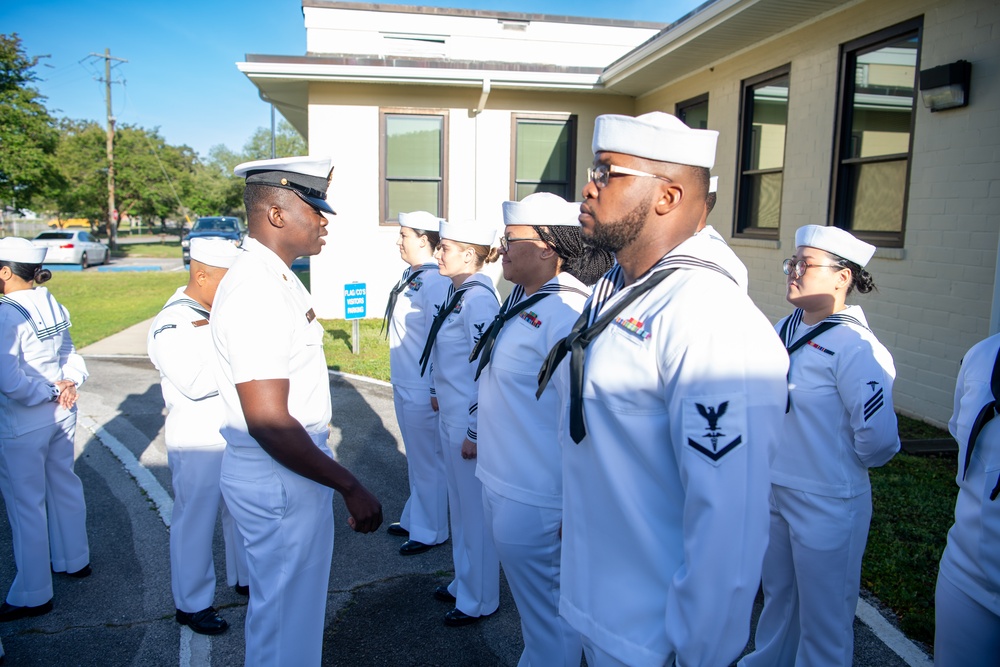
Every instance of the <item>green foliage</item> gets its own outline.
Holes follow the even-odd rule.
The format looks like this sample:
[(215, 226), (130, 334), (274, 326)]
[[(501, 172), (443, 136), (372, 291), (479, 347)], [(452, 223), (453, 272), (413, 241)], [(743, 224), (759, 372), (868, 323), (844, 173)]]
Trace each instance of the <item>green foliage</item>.
[(182, 272), (101, 272), (91, 273), (69, 272), (53, 272), (53, 278), (44, 285), (69, 310), (72, 326), (70, 330), (75, 346), (80, 348), (95, 342), (154, 316), (173, 292), (187, 281), (187, 274)]
[(873, 513), (870, 532), (862, 570), (862, 585), (896, 613), (903, 631), (910, 637), (931, 645), (934, 637), (934, 593), (939, 561), (946, 542), (946, 535), (954, 520), (956, 461), (955, 456), (937, 457), (912, 456), (901, 452), (885, 466), (871, 470)]
[(359, 354), (354, 356), (352, 348), (353, 323), (347, 320), (320, 320), (325, 330), (324, 347), (328, 367), (344, 372), (373, 378), (389, 382), (389, 351), (388, 342), (384, 334), (380, 334), (381, 320), (363, 319), (359, 321)]
[[(307, 155), (307, 146), (299, 133), (286, 120), (282, 119), (277, 124), (275, 131), (275, 156), (279, 158), (303, 155)], [(270, 128), (262, 128), (257, 129), (251, 137), (244, 145), (240, 158), (241, 162), (271, 158), (271, 141)]]
[(29, 84), (38, 79), (32, 71), (38, 62), (39, 57), (29, 57), (24, 53), (19, 36), (15, 33), (11, 35), (0, 34), (0, 201), (21, 208), (27, 207), (40, 193), (59, 186), (59, 173), (56, 168), (55, 158), (58, 136), (55, 123), (43, 103), (45, 97)]

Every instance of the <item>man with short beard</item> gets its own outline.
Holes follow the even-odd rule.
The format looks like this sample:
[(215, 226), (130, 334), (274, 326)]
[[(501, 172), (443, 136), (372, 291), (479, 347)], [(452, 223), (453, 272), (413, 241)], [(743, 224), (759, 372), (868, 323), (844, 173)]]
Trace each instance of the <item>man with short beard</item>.
[(553, 349), (540, 377), (542, 387), (554, 373), (569, 401), (562, 404), (564, 503), (560, 613), (582, 636), (588, 665), (729, 665), (745, 646), (768, 533), (768, 460), (785, 408), (788, 359), (770, 323), (746, 296), (747, 271), (719, 234), (704, 222), (717, 132), (691, 129), (669, 114), (654, 112), (636, 118), (608, 114), (597, 118), (593, 140), (594, 160), (579, 217), (585, 240), (616, 255), (617, 264), (595, 285), (594, 294), (568, 338)]

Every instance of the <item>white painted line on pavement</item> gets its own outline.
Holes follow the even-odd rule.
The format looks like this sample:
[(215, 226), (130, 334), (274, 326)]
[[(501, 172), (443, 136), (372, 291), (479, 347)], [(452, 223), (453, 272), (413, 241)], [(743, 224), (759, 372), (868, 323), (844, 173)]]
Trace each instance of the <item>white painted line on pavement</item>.
[(164, 524), (169, 528), (172, 512), (173, 500), (163, 488), (149, 470), (142, 466), (129, 449), (90, 417), (83, 415), (78, 415), (78, 422), (93, 433), (95, 437), (119, 459), (127, 471), (136, 481), (139, 486), (150, 498), (154, 504)]
[(371, 378), (334, 370), (328, 370), (329, 376), (336, 376), (367, 383), (379, 386), (391, 388), (392, 384), (391, 383)]
[(182, 626), (180, 630), (180, 647), (178, 667), (203, 667), (211, 665), (211, 651), (212, 643), (210, 637), (194, 633), (188, 626)]
[(875, 608), (863, 599), (859, 599), (856, 612), (856, 616), (871, 629), (874, 634), (891, 650), (895, 653), (911, 667), (932, 667), (932, 660), (899, 630), (888, 622)]

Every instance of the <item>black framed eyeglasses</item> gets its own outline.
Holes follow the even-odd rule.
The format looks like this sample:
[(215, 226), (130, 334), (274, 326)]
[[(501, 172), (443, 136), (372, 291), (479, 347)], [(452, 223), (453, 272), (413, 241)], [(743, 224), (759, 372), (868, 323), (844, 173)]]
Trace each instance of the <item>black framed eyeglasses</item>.
[(797, 260), (789, 258), (782, 261), (782, 270), (785, 275), (793, 275), (797, 279), (802, 277), (808, 268), (832, 268), (841, 269), (845, 267), (837, 264), (829, 265), (808, 264), (805, 260)]
[(509, 244), (511, 243), (523, 241), (542, 241), (542, 239), (538, 237), (533, 237), (511, 238), (501, 234), (499, 241), (500, 248), (506, 253), (509, 249)]
[(595, 167), (588, 168), (588, 179), (593, 182), (600, 188), (607, 186), (612, 175), (618, 175), (654, 178), (668, 182), (672, 182), (669, 178), (662, 176), (650, 173), (616, 165), (604, 164), (600, 164)]

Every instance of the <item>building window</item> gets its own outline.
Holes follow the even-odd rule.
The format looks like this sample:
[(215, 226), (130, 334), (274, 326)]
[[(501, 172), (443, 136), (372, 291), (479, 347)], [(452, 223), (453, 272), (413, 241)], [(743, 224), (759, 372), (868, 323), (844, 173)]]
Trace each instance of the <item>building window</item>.
[(743, 82), (739, 168), (739, 180), (737, 186), (737, 208), (736, 233), (747, 237), (778, 239), (788, 105), (790, 66), (786, 65)]
[(902, 248), (911, 156), (922, 19), (918, 18), (843, 45), (841, 49), (840, 97), (839, 101), (832, 194), (832, 223), (878, 245)]
[(409, 110), (399, 112), (383, 110), (380, 114), (381, 159), (380, 164), (381, 196), (380, 213), (382, 224), (398, 224), (398, 213), (424, 210), (440, 217), (446, 217), (447, 125), (447, 112), (416, 112)]
[(707, 93), (694, 98), (675, 104), (675, 116), (693, 129), (707, 129), (708, 125), (709, 97)]
[(511, 198), (516, 201), (536, 192), (547, 192), (556, 194), (569, 201), (575, 200), (574, 166), (575, 162), (576, 116), (538, 116), (516, 115), (512, 119), (513, 129)]

